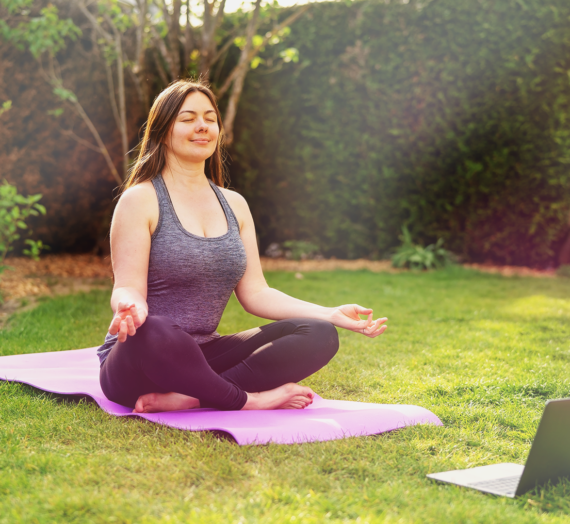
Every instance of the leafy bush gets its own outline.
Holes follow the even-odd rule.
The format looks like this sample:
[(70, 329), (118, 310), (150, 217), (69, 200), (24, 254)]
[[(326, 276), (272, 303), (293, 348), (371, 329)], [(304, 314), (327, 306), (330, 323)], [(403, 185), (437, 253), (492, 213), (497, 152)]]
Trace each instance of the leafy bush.
[[(397, 246), (401, 223), (408, 223), (415, 239), (426, 245), (443, 238), (447, 247), (467, 260), (536, 266), (555, 264), (557, 248), (568, 232), (567, 219), (570, 208), (570, 118), (570, 86), (567, 73), (570, 69), (570, 3), (564, 0), (431, 0), (419, 2), (330, 2), (312, 5), (310, 12), (292, 27), (291, 34), (280, 46), (298, 48), (299, 60), (270, 75), (263, 65), (249, 74), (235, 131), (238, 141), (233, 150), (232, 181), (250, 202), (263, 246), (290, 238), (303, 238), (319, 245), (325, 255), (341, 257), (386, 256)], [(264, 59), (279, 51), (279, 45), (265, 51)]]
[(425, 247), (413, 243), (409, 230), (404, 226), (402, 229), (402, 234), (401, 238), (403, 242), (401, 246), (397, 248), (396, 252), (392, 257), (392, 265), (397, 268), (407, 267), (411, 269), (425, 269), (440, 268), (445, 266), (452, 262), (452, 255), (442, 247), (444, 242), (441, 238), (434, 244), (431, 244)]
[(570, 265), (562, 265), (557, 269), (556, 274), (559, 276), (567, 278), (570, 278)]
[(316, 254), (318, 253), (318, 246), (310, 242), (304, 241), (294, 240), (291, 240), (283, 242), (283, 246), (285, 249), (285, 256), (292, 259), (297, 260), (312, 258)]
[[(25, 221), (31, 216), (45, 215), (46, 212), (45, 207), (37, 202), (42, 198), (42, 194), (31, 195), (26, 197), (17, 193), (17, 188), (5, 181), (0, 187), (0, 275), (7, 267), (4, 263), (6, 256), (13, 248), (13, 244), (21, 238), (20, 231), (28, 228)], [(48, 247), (39, 240), (26, 239), (25, 244), (29, 247), (23, 250), (24, 254), (38, 260), (40, 252)]]

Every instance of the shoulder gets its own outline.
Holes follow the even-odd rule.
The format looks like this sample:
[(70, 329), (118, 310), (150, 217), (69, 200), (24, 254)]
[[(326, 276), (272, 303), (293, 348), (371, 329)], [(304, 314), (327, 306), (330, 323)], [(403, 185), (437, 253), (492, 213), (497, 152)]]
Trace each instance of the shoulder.
[(129, 188), (121, 195), (117, 204), (114, 215), (114, 220), (126, 218), (139, 220), (145, 219), (152, 223), (156, 222), (158, 215), (158, 201), (154, 187), (151, 181), (145, 181)]
[(138, 206), (148, 203), (152, 203), (157, 201), (156, 193), (153, 185), (151, 181), (147, 181), (140, 183), (133, 186), (124, 191), (120, 197), (119, 202), (123, 207)]
[(234, 206), (234, 205), (248, 209), (249, 209), (248, 205), (244, 197), (235, 191), (225, 188), (218, 188), (221, 190), (224, 196), (230, 205)]
[(228, 203), (232, 209), (241, 227), (244, 221), (251, 217), (251, 213), (247, 202), (244, 197), (235, 191), (228, 189), (224, 188), (220, 188), (221, 191)]

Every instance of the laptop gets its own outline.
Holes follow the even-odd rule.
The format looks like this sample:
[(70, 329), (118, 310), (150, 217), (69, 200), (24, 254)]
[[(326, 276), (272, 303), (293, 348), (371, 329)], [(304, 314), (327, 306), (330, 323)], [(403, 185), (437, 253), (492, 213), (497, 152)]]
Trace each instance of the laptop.
[(570, 478), (570, 399), (564, 399), (547, 401), (544, 411), (527, 459), (525, 466), (512, 463), (504, 463), (467, 469), (428, 474), (427, 477), (434, 480), (475, 489), (490, 494), (514, 498), (536, 487), (548, 483), (555, 484), (562, 478)]

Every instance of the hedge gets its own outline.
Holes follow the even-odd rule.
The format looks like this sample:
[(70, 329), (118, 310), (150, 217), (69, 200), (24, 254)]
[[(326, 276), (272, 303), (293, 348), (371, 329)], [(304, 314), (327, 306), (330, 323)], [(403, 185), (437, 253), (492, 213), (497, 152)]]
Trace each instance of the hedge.
[(232, 179), (235, 187), (246, 196), (253, 210), (263, 248), (273, 241), (306, 240), (318, 244), (325, 255), (341, 257), (386, 257), (399, 242), (401, 227), (406, 224), (417, 241), (429, 243), (442, 236), (448, 248), (468, 260), (540, 266), (555, 265), (557, 252), (568, 231), (570, 140), (568, 113), (570, 93), (570, 3), (563, 0), (436, 0), (404, 4), (367, 1), (317, 4), (294, 27), (282, 45), (267, 49), (266, 64), (277, 63), (276, 56), (284, 48), (297, 47), (300, 61), (280, 67), (260, 67), (249, 74), (236, 125), (237, 141), (232, 151)]

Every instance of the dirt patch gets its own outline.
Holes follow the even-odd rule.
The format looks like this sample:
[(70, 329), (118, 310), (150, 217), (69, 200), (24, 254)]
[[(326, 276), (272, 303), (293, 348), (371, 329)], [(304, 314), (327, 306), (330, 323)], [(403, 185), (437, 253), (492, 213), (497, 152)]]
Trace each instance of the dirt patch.
[[(371, 261), (366, 259), (348, 260), (327, 259), (323, 260), (308, 260), (300, 261), (288, 260), (279, 258), (275, 259), (261, 257), (261, 261), (263, 269), (269, 271), (293, 271), (298, 272), (323, 271), (330, 271), (338, 269), (351, 270), (360, 270), (365, 269), (375, 272), (382, 272), (397, 273), (407, 271), (407, 270), (393, 268), (390, 260)], [(534, 277), (543, 278), (545, 277), (550, 278), (556, 277), (556, 272), (554, 269), (550, 270), (540, 270), (527, 267), (517, 266), (499, 266), (488, 264), (474, 264), (463, 264), (463, 267), (487, 273), (498, 274), (509, 277), (516, 276)]]
[(541, 270), (520, 266), (498, 266), (487, 264), (478, 264), (474, 263), (472, 264), (463, 264), (463, 267), (477, 270), (483, 272), (502, 275), (507, 277), (518, 276), (542, 278), (556, 278), (556, 269), (546, 270)]
[(107, 286), (112, 285), (112, 275), (110, 259), (89, 255), (45, 255), (38, 261), (22, 257), (8, 258), (5, 263), (12, 268), (5, 271), (0, 277), (0, 292), (5, 300), (11, 300), (23, 297), (54, 294), (62, 294), (86, 289), (91, 286)]
[(110, 289), (112, 285), (112, 274), (110, 260), (90, 255), (47, 255), (36, 261), (21, 257), (7, 259), (6, 264), (11, 267), (0, 276), (0, 291), (3, 301), (0, 305), (0, 328), (12, 313), (33, 308), (37, 303), (37, 297), (44, 296), (64, 295), (83, 291), (87, 292), (96, 289)]
[(312, 260), (304, 260), (298, 261), (279, 258), (274, 259), (265, 257), (261, 257), (261, 263), (264, 271), (291, 271), (300, 272), (323, 271), (331, 271), (339, 269), (350, 270), (359, 270), (366, 269), (375, 272), (383, 272), (398, 273), (406, 270), (393, 268), (390, 260), (386, 260), (374, 261), (365, 259), (347, 260), (334, 259)]

